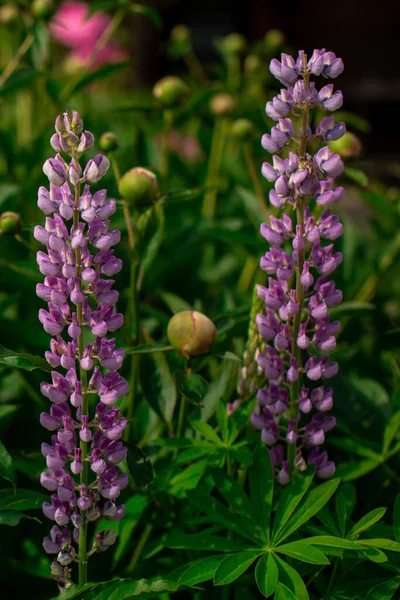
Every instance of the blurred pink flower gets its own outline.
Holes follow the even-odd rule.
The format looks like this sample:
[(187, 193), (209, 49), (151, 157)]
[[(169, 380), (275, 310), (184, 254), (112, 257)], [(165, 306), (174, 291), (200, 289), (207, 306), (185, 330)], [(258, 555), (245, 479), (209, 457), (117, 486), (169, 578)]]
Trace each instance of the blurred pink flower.
[[(94, 59), (93, 54), (97, 42), (107, 27), (110, 21), (110, 17), (104, 13), (98, 12), (91, 14), (89, 5), (84, 2), (76, 2), (72, 1), (63, 3), (50, 22), (50, 30), (54, 38), (62, 45), (72, 48), (71, 57), (80, 63), (86, 64)], [(93, 66), (98, 67), (108, 63), (118, 62), (126, 58), (126, 55), (117, 43), (112, 42), (108, 42), (102, 49), (95, 58)]]

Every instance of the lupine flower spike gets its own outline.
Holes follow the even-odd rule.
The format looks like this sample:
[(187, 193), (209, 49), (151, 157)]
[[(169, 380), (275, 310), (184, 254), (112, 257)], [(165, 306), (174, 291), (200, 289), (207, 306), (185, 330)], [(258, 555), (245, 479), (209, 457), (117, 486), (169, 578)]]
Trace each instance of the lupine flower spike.
[[(50, 413), (42, 413), (40, 419), (42, 426), (52, 433), (50, 443), (42, 443), (42, 451), (48, 468), (41, 476), (41, 484), (52, 493), (50, 502), (43, 503), (43, 514), (55, 523), (43, 544), (47, 553), (57, 555), (52, 570), (61, 588), (69, 585), (71, 573), (68, 567), (73, 561), (79, 563), (79, 582), (85, 582), (87, 560), (93, 552), (106, 550), (115, 540), (114, 531), (97, 533), (92, 550), (87, 551), (87, 523), (96, 521), (101, 517), (111, 520), (121, 520), (125, 511), (124, 505), (117, 505), (117, 498), (128, 483), (128, 475), (120, 474), (118, 465), (126, 456), (127, 451), (121, 440), (126, 423), (114, 403), (128, 392), (128, 385), (118, 372), (123, 360), (124, 350), (116, 347), (116, 340), (106, 336), (122, 326), (124, 317), (115, 310), (119, 293), (113, 289), (114, 281), (109, 278), (121, 270), (122, 261), (115, 257), (112, 247), (120, 241), (120, 231), (111, 231), (109, 218), (116, 210), (115, 199), (106, 200), (106, 189), (91, 193), (89, 184), (98, 182), (108, 170), (109, 162), (105, 156), (97, 155), (82, 168), (79, 161), (83, 153), (93, 146), (94, 136), (84, 129), (79, 113), (72, 111), (56, 118), (56, 131), (50, 143), (58, 154), (45, 162), (43, 170), (50, 180), (50, 189), (41, 186), (38, 195), (38, 206), (46, 215), (45, 226), (35, 226), (34, 237), (46, 247), (46, 251), (39, 251), (36, 259), (45, 282), (37, 285), (37, 295), (48, 303), (48, 310), (40, 309), (39, 318), (46, 332), (54, 337), (45, 356), (52, 369), (52, 383), (41, 383), (42, 394), (51, 401)], [(99, 399), (93, 414), (89, 414), (89, 395)], [(67, 162), (61, 157), (60, 152), (72, 158)], [(85, 345), (86, 334), (91, 337), (91, 342)]]
[[(338, 139), (345, 134), (345, 123), (336, 123), (333, 115), (325, 116), (312, 131), (309, 110), (316, 108), (330, 112), (342, 107), (342, 94), (330, 83), (318, 90), (314, 82), (309, 81), (312, 75), (336, 78), (343, 70), (343, 62), (332, 52), (315, 49), (310, 59), (301, 50), (297, 59), (282, 53), (281, 62), (273, 58), (270, 65), (271, 72), (285, 87), (266, 107), (267, 114), (277, 122), (270, 134), (263, 135), (262, 146), (274, 155), (272, 164), (265, 162), (262, 167), (263, 176), (275, 184), (269, 195), (272, 206), (294, 213), (294, 220), (286, 211), (280, 219), (271, 216), (270, 223), (261, 225), (261, 234), (271, 246), (259, 264), (269, 276), (268, 287), (258, 286), (258, 294), (265, 304), (265, 313), (257, 316), (258, 331), (268, 344), (264, 353), (258, 354), (258, 362), (269, 381), (268, 386), (258, 391), (257, 410), (252, 417), (253, 425), (261, 430), (261, 438), (268, 447), (279, 481), (286, 484), (294, 472), (303, 470), (315, 462), (317, 475), (325, 479), (335, 473), (335, 465), (320, 448), (325, 439), (325, 434), (335, 426), (335, 417), (328, 414), (333, 405), (332, 390), (323, 383), (338, 372), (337, 362), (330, 362), (327, 353), (335, 348), (340, 323), (329, 319), (329, 308), (342, 302), (342, 293), (329, 278), (342, 261), (342, 254), (335, 251), (334, 243), (342, 234), (343, 226), (329, 207), (343, 197), (343, 187), (334, 187), (335, 178), (343, 172), (343, 163), (339, 155), (332, 152), (327, 144), (312, 156), (307, 151), (309, 145)], [(276, 155), (289, 145), (291, 150), (283, 157)], [(300, 118), (299, 130), (292, 120), (293, 115)]]

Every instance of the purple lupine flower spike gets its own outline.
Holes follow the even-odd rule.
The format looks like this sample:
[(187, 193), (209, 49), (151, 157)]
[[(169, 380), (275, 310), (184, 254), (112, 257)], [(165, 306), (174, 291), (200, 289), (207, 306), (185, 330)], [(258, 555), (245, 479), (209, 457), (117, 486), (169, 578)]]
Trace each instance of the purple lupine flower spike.
[[(38, 205), (46, 215), (45, 227), (37, 226), (34, 232), (35, 238), (46, 247), (46, 251), (38, 251), (37, 258), (39, 268), (45, 279), (37, 288), (37, 295), (48, 303), (48, 308), (39, 310), (39, 318), (46, 332), (53, 336), (45, 358), (53, 369), (51, 383), (41, 383), (41, 393), (51, 401), (49, 413), (42, 413), (40, 419), (42, 426), (52, 432), (51, 443), (43, 443), (42, 450), (48, 469), (41, 476), (41, 484), (52, 493), (51, 502), (43, 505), (44, 515), (59, 525), (52, 528), (50, 538), (44, 538), (45, 552), (58, 555), (51, 570), (64, 585), (71, 570), (62, 568), (74, 561), (80, 563), (80, 573), (87, 563), (86, 530), (88, 523), (102, 517), (112, 520), (122, 519), (125, 511), (124, 505), (117, 505), (117, 498), (128, 483), (127, 475), (120, 475), (118, 464), (126, 457), (126, 449), (120, 441), (127, 421), (120, 414), (114, 403), (128, 392), (128, 383), (117, 373), (123, 362), (124, 350), (117, 347), (115, 338), (107, 339), (106, 335), (122, 326), (124, 318), (115, 308), (119, 293), (112, 289), (114, 281), (108, 278), (121, 270), (122, 264), (111, 249), (120, 239), (119, 231), (109, 231), (109, 218), (116, 210), (116, 200), (106, 200), (106, 190), (91, 194), (89, 184), (82, 189), (82, 183), (99, 181), (108, 169), (109, 160), (100, 154), (89, 160), (84, 171), (78, 162), (82, 153), (93, 146), (93, 134), (83, 130), (82, 120), (77, 111), (56, 117), (56, 131), (50, 142), (57, 152), (63, 152), (71, 157), (69, 164), (59, 155), (46, 161), (43, 169), (50, 182), (50, 189), (39, 188)], [(97, 539), (91, 552), (106, 550), (115, 540), (115, 536), (102, 532), (101, 540)], [(97, 394), (100, 398), (94, 415), (89, 415), (88, 394)], [(94, 337), (92, 343), (85, 345), (83, 339), (84, 332), (89, 329)]]
[[(266, 113), (278, 123), (262, 139), (262, 146), (273, 155), (273, 164), (263, 163), (262, 175), (275, 185), (270, 194), (271, 204), (277, 208), (285, 207), (292, 209), (295, 219), (284, 213), (280, 219), (271, 216), (269, 224), (261, 224), (261, 234), (271, 246), (261, 259), (260, 266), (269, 275), (268, 287), (258, 286), (258, 295), (266, 304), (265, 314), (259, 314), (256, 319), (260, 335), (268, 342), (265, 352), (258, 355), (258, 365), (269, 380), (268, 388), (258, 390), (257, 408), (251, 419), (254, 426), (261, 430), (261, 438), (268, 448), (279, 482), (286, 484), (295, 471), (301, 471), (315, 463), (317, 475), (325, 479), (335, 473), (335, 465), (319, 447), (324, 442), (326, 433), (335, 426), (335, 418), (327, 414), (333, 408), (332, 389), (320, 384), (337, 374), (337, 362), (329, 362), (327, 353), (335, 349), (340, 323), (329, 321), (329, 309), (342, 301), (342, 293), (329, 278), (342, 261), (341, 252), (335, 252), (334, 243), (342, 234), (343, 226), (329, 208), (314, 218), (308, 205), (312, 199), (325, 208), (343, 198), (343, 188), (334, 186), (334, 181), (343, 171), (343, 161), (326, 144), (312, 156), (306, 152), (308, 143), (312, 138), (323, 142), (339, 139), (346, 131), (344, 123), (336, 123), (333, 114), (326, 115), (312, 132), (310, 126), (309, 111), (316, 106), (331, 113), (342, 106), (343, 94), (330, 83), (318, 90), (310, 78), (313, 74), (335, 79), (343, 70), (343, 61), (324, 49), (314, 51), (308, 62), (304, 51), (300, 51), (297, 60), (283, 53), (280, 61), (273, 59), (270, 66), (271, 73), (286, 87), (266, 106)], [(295, 136), (292, 118), (301, 115), (300, 137)], [(289, 145), (298, 149), (281, 157), (276, 155)], [(278, 441), (286, 439), (287, 451)]]

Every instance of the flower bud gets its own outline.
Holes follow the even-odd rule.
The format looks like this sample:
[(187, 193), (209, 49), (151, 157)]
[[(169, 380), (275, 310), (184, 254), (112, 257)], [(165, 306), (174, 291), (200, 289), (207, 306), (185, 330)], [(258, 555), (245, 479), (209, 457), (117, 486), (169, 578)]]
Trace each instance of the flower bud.
[(1, 7), (0, 8), (0, 23), (3, 24), (10, 24), (17, 19), (19, 15), (19, 11), (17, 6), (13, 4), (9, 3)]
[(223, 53), (228, 56), (236, 55), (237, 56), (244, 54), (247, 46), (247, 42), (246, 38), (242, 35), (238, 33), (231, 33), (223, 38), (220, 44), (220, 48)]
[(265, 34), (264, 41), (268, 49), (274, 49), (282, 46), (285, 40), (285, 35), (281, 30), (277, 29), (271, 29)]
[(209, 352), (211, 346), (214, 341), (216, 334), (216, 328), (212, 321), (205, 315), (196, 311), (183, 311), (173, 316), (168, 325), (167, 334), (169, 341), (173, 347), (186, 357), (197, 356)]
[(20, 215), (17, 213), (9, 211), (0, 214), (0, 234), (9, 235), (14, 235), (18, 233), (21, 229), (22, 225), (22, 221)]
[(110, 152), (115, 150), (119, 148), (119, 141), (116, 135), (112, 132), (106, 132), (101, 135), (101, 136), (99, 140), (99, 145), (100, 149), (104, 152)]
[(149, 170), (142, 167), (138, 167), (131, 169), (122, 176), (119, 185), (119, 191), (122, 197), (132, 206), (145, 206), (156, 202), (158, 194), (158, 188), (156, 175)]
[(170, 35), (170, 39), (176, 53), (183, 57), (187, 55), (191, 48), (191, 36), (189, 28), (185, 25), (181, 24), (175, 26), (171, 31)]
[(224, 93), (219, 93), (214, 96), (211, 100), (210, 105), (211, 112), (216, 116), (228, 116), (235, 110), (236, 104), (234, 97), (232, 95)]
[(333, 151), (338, 153), (342, 158), (351, 158), (358, 157), (362, 151), (362, 147), (361, 143), (359, 139), (354, 133), (350, 132), (346, 132), (341, 139), (336, 140), (331, 142), (330, 146)]
[(85, 168), (84, 173), (85, 180), (91, 183), (96, 183), (105, 175), (108, 170), (110, 163), (108, 159), (104, 155), (98, 154), (93, 159), (89, 160)]
[(232, 125), (232, 135), (236, 138), (240, 140), (248, 140), (252, 137), (254, 132), (254, 128), (253, 124), (250, 120), (242, 118), (244, 119), (239, 119), (235, 121)]
[(52, 15), (54, 11), (54, 4), (53, 0), (34, 0), (31, 7), (32, 12), (33, 16), (39, 19), (43, 19), (45, 20), (49, 19)]
[(257, 55), (253, 54), (246, 57), (244, 64), (244, 69), (246, 74), (252, 75), (261, 73), (265, 70), (265, 66), (263, 61), (261, 57)]
[(62, 186), (67, 179), (68, 175), (67, 167), (65, 163), (58, 154), (55, 159), (47, 159), (43, 166), (43, 171), (48, 178), (51, 183), (56, 186)]
[(167, 76), (157, 82), (153, 89), (153, 96), (161, 103), (163, 107), (173, 107), (178, 105), (184, 101), (188, 93), (188, 88), (183, 80), (175, 76)]

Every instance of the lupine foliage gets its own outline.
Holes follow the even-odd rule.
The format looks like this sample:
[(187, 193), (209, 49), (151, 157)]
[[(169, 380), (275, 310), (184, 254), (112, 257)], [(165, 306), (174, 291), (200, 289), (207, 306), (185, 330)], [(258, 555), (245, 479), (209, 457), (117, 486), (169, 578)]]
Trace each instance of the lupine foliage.
[(129, 50), (132, 27), (160, 27), (160, 17), (150, 6), (123, 1), (64, 4), (60, 12), (50, 0), (37, 0), (1, 5), (0, 146), (0, 482), (1, 582), (16, 597), (99, 600), (136, 598), (191, 599), (359, 600), (392, 599), (400, 587), (400, 502), (397, 498), (400, 439), (398, 322), (399, 190), (367, 178), (368, 165), (359, 154), (369, 124), (349, 111), (336, 83), (344, 64), (330, 49), (294, 53), (278, 30), (252, 45), (239, 33), (215, 41), (215, 60), (203, 65), (194, 54), (189, 30), (181, 24), (172, 29), (167, 46), (169, 72), (152, 89), (126, 87), (136, 58)]

